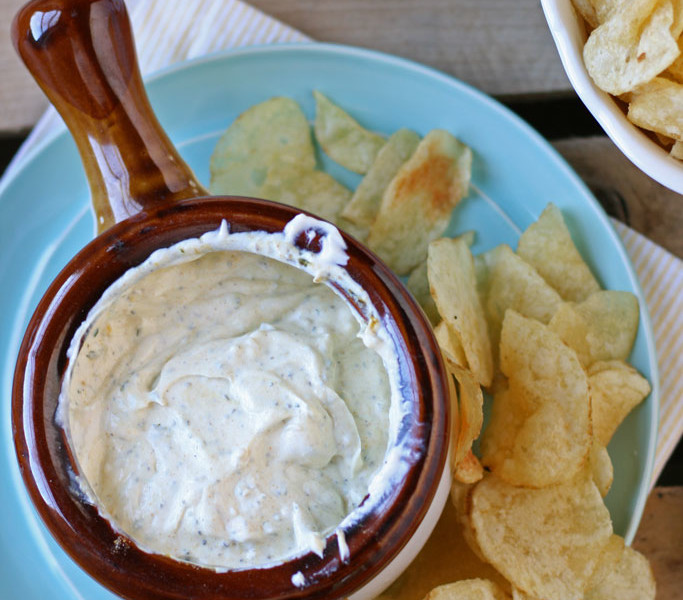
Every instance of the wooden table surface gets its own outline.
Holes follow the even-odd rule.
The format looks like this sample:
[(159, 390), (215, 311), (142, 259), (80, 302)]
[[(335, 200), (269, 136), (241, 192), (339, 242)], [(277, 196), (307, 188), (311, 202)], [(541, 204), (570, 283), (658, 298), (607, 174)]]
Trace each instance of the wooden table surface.
[[(624, 222), (678, 256), (683, 258), (683, 199), (644, 176), (620, 154), (583, 107), (571, 89), (550, 36), (538, 0), (253, 0), (251, 4), (315, 39), (377, 49), (421, 62), (450, 74), (498, 98), (537, 128), (567, 159), (590, 186), (609, 214)], [(650, 497), (634, 545), (650, 559), (658, 582), (658, 597), (667, 600), (683, 599), (683, 472), (679, 451)], [(23, 2), (19, 0), (0, 0), (0, 74), (0, 168), (5, 162), (46, 107), (45, 99), (12, 52), (8, 32), (9, 20)]]

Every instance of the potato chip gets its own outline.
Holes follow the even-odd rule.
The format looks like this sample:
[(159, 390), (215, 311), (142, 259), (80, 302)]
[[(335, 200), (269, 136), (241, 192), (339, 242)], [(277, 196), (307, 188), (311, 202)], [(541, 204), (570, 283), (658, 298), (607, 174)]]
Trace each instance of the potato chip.
[(517, 407), (515, 398), (511, 396), (508, 388), (504, 385), (494, 393), (487, 424), (480, 438), (480, 449), (482, 464), (486, 467), (495, 472), (513, 455), (517, 433), (522, 429), (527, 413)]
[(215, 194), (228, 194), (253, 196), (287, 204), (313, 213), (334, 222), (351, 197), (351, 192), (327, 173), (315, 169), (316, 161), (308, 123), (305, 116), (296, 102), (290, 98), (277, 97), (251, 107), (237, 118), (221, 137), (211, 157), (211, 192)]
[(317, 140), (327, 155), (339, 164), (352, 171), (363, 174), (367, 172), (375, 160), (379, 151), (386, 142), (385, 138), (362, 127), (356, 120), (318, 91), (313, 92), (316, 104), (316, 111), (314, 129)]
[(597, 361), (616, 359), (624, 360), (629, 356), (637, 333), (639, 318), (639, 309), (637, 297), (632, 292), (607, 290), (594, 293), (580, 304), (566, 303), (560, 306), (548, 325), (568, 345), (575, 350), (583, 366), (588, 367)]
[(447, 372), (457, 381), (458, 417), (458, 431), (454, 449), (451, 457), (452, 463), (456, 468), (472, 448), (472, 444), (479, 436), (483, 422), (483, 394), (479, 385), (469, 370), (455, 363), (449, 355), (445, 354)]
[(643, 555), (629, 547), (624, 546), (620, 559), (613, 568), (607, 570), (605, 575), (599, 583), (587, 591), (584, 596), (584, 600), (654, 600), (656, 596), (656, 583), (649, 563)]
[(673, 145), (676, 140), (665, 135), (657, 132), (653, 132), (654, 137), (655, 137), (661, 146), (665, 148), (669, 148)]
[(449, 328), (458, 338), (463, 347), (467, 362), (476, 380), (483, 386), (490, 385), (493, 375), (493, 363), (487, 323), (476, 286), (473, 257), (465, 241), (461, 239), (442, 238), (430, 243), (428, 253), (428, 276), (431, 291), (439, 313)]
[(483, 467), (481, 463), (471, 450), (469, 450), (462, 460), (456, 466), (455, 471), (453, 476), (457, 481), (468, 484), (472, 484), (482, 479), (483, 475)]
[(589, 460), (589, 464), (593, 480), (604, 499), (612, 485), (614, 475), (612, 462), (607, 450), (605, 447), (594, 443), (591, 449)]
[(427, 263), (425, 260), (412, 271), (406, 282), (406, 286), (411, 292), (422, 308), (433, 325), (439, 322), (441, 318), (439, 315), (436, 305), (430, 293), (429, 282), (427, 272)]
[(603, 548), (598, 558), (597, 564), (586, 585), (586, 589), (594, 588), (598, 584), (615, 568), (621, 559), (625, 545), (624, 539), (620, 536), (613, 534), (609, 539), (607, 543)]
[(483, 563), (487, 562), (476, 542), (469, 515), (471, 508), (471, 495), (474, 485), (464, 483), (454, 479), (451, 485), (450, 496), (452, 505), (455, 509), (460, 530), (467, 545), (473, 554)]
[(290, 205), (313, 213), (335, 223), (341, 210), (351, 197), (351, 191), (327, 173), (317, 170), (289, 166), (285, 168), (272, 168), (259, 191), (260, 197)]
[(458, 235), (453, 239), (459, 239), (463, 241), (468, 247), (472, 247), (476, 240), (476, 232), (473, 230), (468, 230)]
[(670, 151), (671, 156), (676, 159), (683, 160), (683, 142), (677, 140), (672, 147)]
[(556, 290), (564, 300), (581, 301), (601, 288), (578, 251), (559, 209), (552, 202), (544, 210), (537, 221), (528, 227), (520, 238), (517, 249), (517, 254), (534, 268), (548, 284)]
[(436, 586), (468, 578), (481, 578), (493, 581), (504, 590), (509, 590), (509, 585), (501, 575), (490, 565), (484, 562), (471, 551), (463, 536), (456, 508), (448, 501), (431, 536), (413, 561), (392, 585), (375, 600), (416, 600), (422, 598)]
[(451, 360), (456, 364), (464, 368), (468, 368), (467, 361), (463, 347), (458, 337), (448, 326), (445, 321), (441, 321), (434, 329), (434, 333), (437, 341), (443, 352), (449, 355)]
[(614, 95), (618, 95), (628, 92), (649, 81), (668, 67), (680, 53), (676, 38), (670, 30), (674, 24), (674, 12), (671, 0), (632, 0), (618, 4), (618, 8), (612, 11), (606, 21), (592, 31), (584, 47), (583, 55), (588, 72), (600, 88)]
[(432, 130), (424, 137), (413, 154), (399, 170), (384, 193), (378, 214), (370, 230), (367, 243), (398, 275), (406, 275), (426, 258), (429, 243), (440, 236), (446, 229), (453, 209), (467, 193), (471, 171), (472, 154), (470, 150), (449, 133), (442, 130)]
[(493, 350), (496, 355), (505, 310), (512, 309), (524, 316), (548, 323), (562, 302), (559, 295), (538, 273), (534, 268), (517, 255), (506, 245), (501, 245), (478, 257), (476, 270), (478, 282), (478, 288), (484, 299)]
[(424, 600), (506, 600), (507, 596), (499, 586), (489, 580), (479, 579), (469, 579), (443, 585), (435, 588), (424, 597)]
[(528, 489), (507, 484), (494, 475), (488, 475), (474, 486), (470, 498), (470, 517), (477, 543), (489, 562), (509, 580), (513, 586), (531, 597), (546, 600), (581, 600), (587, 582), (594, 570), (600, 555), (613, 532), (610, 516), (594, 483), (582, 472), (580, 476), (565, 483), (540, 489)]
[(516, 588), (512, 587), (512, 600), (540, 600), (529, 595)]
[[(460, 411), (458, 400), (458, 391), (455, 378), (451, 374), (447, 372), (446, 376), (448, 388), (448, 398), (450, 410), (450, 430), (448, 456), (450, 461), (449, 465), (451, 476), (455, 469), (456, 464), (455, 459), (457, 452), (459, 437), (459, 432), (461, 428)], [(444, 363), (448, 360), (444, 353), (443, 357)]]
[(573, 5), (581, 16), (591, 28), (597, 27), (600, 23), (594, 6), (591, 0), (572, 0)]
[[(683, 83), (683, 51), (669, 66), (663, 75), (668, 78), (679, 83)], [(679, 49), (681, 49), (683, 45), (683, 38), (679, 38)]]
[(683, 140), (683, 84), (661, 77), (656, 77), (633, 92), (629, 106), (627, 116), (630, 121), (645, 129), (661, 133), (678, 140)]
[(683, 42), (680, 37), (683, 32), (683, 0), (672, 0), (673, 15), (673, 23), (671, 27), (671, 34), (674, 38), (678, 40), (679, 48)]
[[(444, 324), (441, 328), (437, 327), (435, 331), (438, 341), (441, 334), (440, 345), (443, 341), (443, 347), (464, 366), (467, 365), (462, 346), (456, 336), (443, 331), (447, 326), (442, 322), (430, 290), (427, 269), (427, 261), (424, 261), (411, 272), (406, 282), (406, 285), (423, 309), (433, 325), (435, 325), (440, 322)], [(457, 237), (461, 239), (469, 246), (473, 245), (475, 237), (474, 231), (467, 231)], [(436, 332), (440, 329), (441, 333)]]
[(307, 119), (296, 102), (290, 98), (276, 97), (251, 107), (240, 115), (227, 129), (220, 138), (212, 154), (210, 164), (212, 194), (256, 195), (265, 180), (270, 169), (282, 165), (296, 166), (300, 168), (313, 169), (316, 163), (314, 148)]
[(414, 152), (420, 140), (419, 134), (407, 129), (400, 129), (391, 136), (379, 151), (376, 158), (362, 180), (357, 187), (350, 201), (341, 213), (343, 217), (360, 228), (369, 231), (379, 209), (384, 192), (401, 167)]
[(344, 230), (344, 232), (350, 235), (360, 242), (364, 243), (366, 239), (367, 235), (367, 231), (361, 228), (350, 222), (342, 216), (337, 216), (334, 222), (337, 227)]
[(507, 310), (503, 326), (500, 345), (501, 369), (508, 376), (509, 390), (494, 399), (491, 421), (482, 437), (482, 463), (504, 480), (517, 485), (540, 487), (556, 484), (574, 476), (583, 466), (591, 446), (590, 400), (587, 377), (574, 352), (546, 326), (536, 320), (523, 317), (514, 311)]
[(594, 9), (598, 24), (604, 23), (611, 15), (614, 11), (618, 9), (623, 0), (588, 0)]
[(636, 369), (622, 361), (607, 361), (594, 363), (588, 370), (588, 379), (592, 402), (593, 435), (596, 443), (604, 446), (608, 444), (617, 428), (632, 409), (640, 403), (651, 391), (648, 381), (638, 373)]
[(240, 175), (234, 178), (232, 172), (224, 172), (215, 178), (212, 184), (212, 193), (222, 194), (231, 189), (234, 194), (252, 196), (286, 204), (310, 212), (336, 223), (338, 214), (351, 197), (351, 192), (326, 172), (289, 165), (275, 165), (268, 168), (266, 178), (257, 185), (253, 182), (241, 187)]

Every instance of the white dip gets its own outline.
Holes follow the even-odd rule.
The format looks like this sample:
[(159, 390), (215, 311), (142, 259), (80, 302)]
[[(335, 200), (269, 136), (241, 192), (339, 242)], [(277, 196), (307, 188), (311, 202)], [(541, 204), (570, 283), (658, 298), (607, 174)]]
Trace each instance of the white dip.
[[(100, 512), (143, 549), (205, 566), (233, 569), (273, 564), (308, 551), (322, 552), (325, 536), (336, 530), (343, 541), (343, 528), (365, 496), (389, 475), (384, 472), (394, 464), (389, 448), (398, 417), (395, 359), (385, 333), (374, 318), (362, 318), (323, 281), (337, 281), (370, 304), (341, 267), (347, 260), (342, 239), (333, 227), (303, 216), (281, 234), (250, 233), (229, 234), (226, 227), (159, 252), (117, 281), (94, 307), (72, 342), (57, 418), (66, 431), (80, 471), (79, 485)], [(291, 242), (312, 224), (326, 233), (322, 253), (302, 252)], [(307, 272), (263, 255), (306, 267)]]

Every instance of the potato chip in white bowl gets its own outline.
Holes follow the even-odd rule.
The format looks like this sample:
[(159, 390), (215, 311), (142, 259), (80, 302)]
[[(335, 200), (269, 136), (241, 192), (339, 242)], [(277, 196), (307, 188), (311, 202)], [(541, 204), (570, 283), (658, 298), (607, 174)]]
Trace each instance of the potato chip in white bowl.
[[(675, 2), (647, 0), (631, 3), (606, 2), (601, 0), (581, 0), (575, 3), (580, 10), (576, 10), (571, 0), (541, 0), (544, 13), (568, 77), (577, 94), (615, 144), (635, 165), (652, 178), (677, 193), (683, 193), (683, 161), (679, 160), (682, 136), (676, 133), (676, 122), (683, 122), (683, 82), (676, 82), (675, 67), (682, 60), (675, 53), (676, 40), (681, 41), (680, 30), (681, 12)], [(636, 78), (649, 69), (653, 71), (652, 77), (670, 79), (674, 88), (680, 87), (680, 95), (673, 94), (670, 110), (674, 123), (667, 122), (666, 131), (661, 130), (662, 107), (657, 104), (651, 106), (652, 119), (637, 118), (638, 126), (627, 117), (630, 100), (651, 83), (647, 81), (641, 82)], [(604, 91), (595, 83), (596, 69), (608, 79), (624, 83), (618, 98)], [(589, 74), (583, 52), (592, 28), (594, 35), (588, 57), (594, 77)], [(621, 5), (631, 9), (617, 15)], [(637, 4), (642, 11), (634, 10)]]

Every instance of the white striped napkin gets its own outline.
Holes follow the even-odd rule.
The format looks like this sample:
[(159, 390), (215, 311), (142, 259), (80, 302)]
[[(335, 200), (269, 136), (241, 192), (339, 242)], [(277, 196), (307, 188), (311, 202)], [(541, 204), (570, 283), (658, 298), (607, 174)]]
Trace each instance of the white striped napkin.
[[(127, 0), (143, 75), (178, 61), (200, 56), (217, 50), (258, 44), (308, 41), (306, 36), (239, 0)], [(661, 401), (660, 432), (652, 483), (654, 483), (683, 433), (683, 262), (621, 223), (614, 221), (638, 274), (651, 315), (659, 361)], [(54, 109), (49, 109), (39, 122), (8, 168), (8, 174), (25, 159), (28, 151), (48, 141), (64, 127)]]
[(652, 482), (654, 484), (683, 434), (683, 262), (679, 259), (637, 232), (613, 218), (613, 224), (620, 235), (638, 276), (649, 310), (655, 340), (660, 378), (660, 426)]

